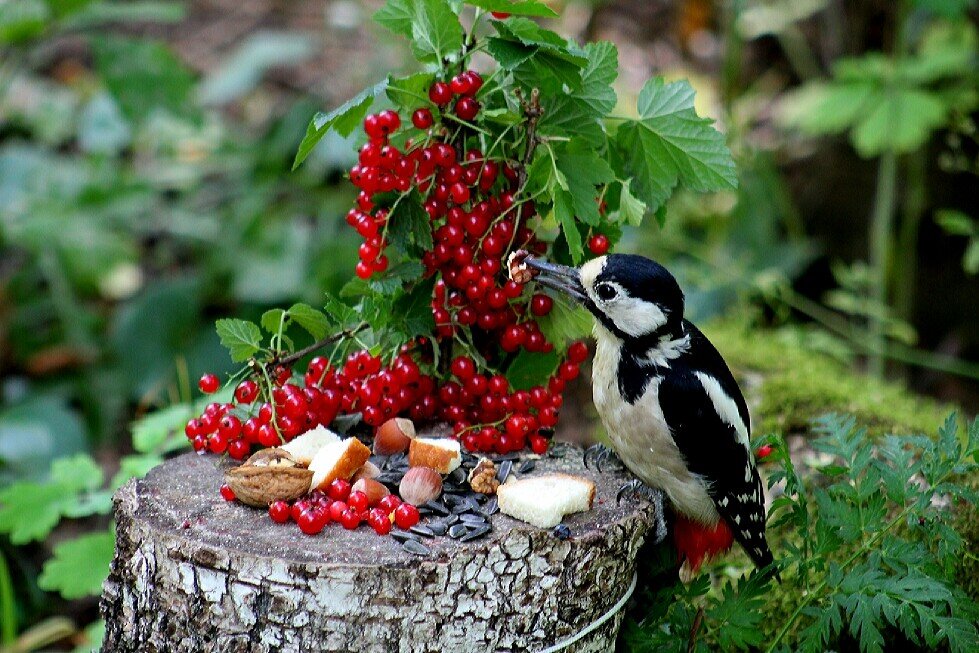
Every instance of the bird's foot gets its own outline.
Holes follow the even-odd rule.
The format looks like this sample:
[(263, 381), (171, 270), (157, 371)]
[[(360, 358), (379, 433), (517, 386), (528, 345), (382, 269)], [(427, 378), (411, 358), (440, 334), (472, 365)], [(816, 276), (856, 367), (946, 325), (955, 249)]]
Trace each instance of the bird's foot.
[(587, 448), (584, 453), (584, 464), (586, 468), (590, 468), (589, 463), (593, 463), (597, 471), (601, 473), (607, 466), (611, 465), (613, 469), (620, 471), (624, 469), (624, 465), (618, 455), (611, 449), (601, 444), (596, 444)]
[(652, 537), (653, 544), (658, 544), (667, 538), (668, 530), (665, 515), (664, 491), (650, 487), (638, 479), (633, 479), (622, 486), (616, 494), (617, 504), (621, 502), (623, 498), (638, 498), (645, 499), (654, 506), (654, 525)]

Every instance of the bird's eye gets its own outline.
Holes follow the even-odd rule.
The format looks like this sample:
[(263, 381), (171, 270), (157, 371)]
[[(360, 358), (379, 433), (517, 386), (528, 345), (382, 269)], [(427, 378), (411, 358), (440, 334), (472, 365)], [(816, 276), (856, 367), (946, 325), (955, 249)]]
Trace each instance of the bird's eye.
[(603, 283), (596, 286), (596, 292), (600, 299), (604, 301), (608, 301), (614, 298), (617, 294), (616, 289), (611, 284)]

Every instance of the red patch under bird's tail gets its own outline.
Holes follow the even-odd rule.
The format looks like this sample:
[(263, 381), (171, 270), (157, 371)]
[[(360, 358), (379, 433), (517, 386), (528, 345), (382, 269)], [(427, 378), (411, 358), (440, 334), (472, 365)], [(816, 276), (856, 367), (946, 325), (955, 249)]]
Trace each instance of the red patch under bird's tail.
[(715, 526), (706, 526), (699, 522), (688, 519), (681, 515), (677, 515), (673, 532), (679, 560), (684, 561), (692, 572), (697, 572), (704, 561), (730, 549), (734, 541), (733, 533), (724, 519), (720, 519)]

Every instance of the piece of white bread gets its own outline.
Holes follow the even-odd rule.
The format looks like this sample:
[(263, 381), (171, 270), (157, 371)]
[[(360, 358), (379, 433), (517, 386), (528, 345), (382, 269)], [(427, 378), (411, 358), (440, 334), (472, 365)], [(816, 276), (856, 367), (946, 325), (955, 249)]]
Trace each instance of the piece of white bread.
[(340, 478), (348, 480), (368, 461), (371, 451), (355, 436), (326, 445), (319, 450), (309, 467), (314, 473), (311, 483), (311, 489), (319, 489), (324, 490), (332, 481)]
[(497, 493), (499, 509), (503, 513), (542, 528), (551, 528), (560, 523), (565, 515), (590, 510), (595, 496), (595, 484), (590, 480), (565, 474), (551, 474), (512, 481), (499, 486)]
[(322, 425), (303, 433), (280, 447), (288, 452), (296, 462), (305, 467), (309, 467), (319, 450), (326, 446), (340, 441), (340, 436)]
[(410, 467), (428, 467), (444, 475), (450, 473), (459, 467), (462, 461), (461, 447), (459, 441), (449, 438), (416, 438), (412, 439), (409, 446), (408, 460)]

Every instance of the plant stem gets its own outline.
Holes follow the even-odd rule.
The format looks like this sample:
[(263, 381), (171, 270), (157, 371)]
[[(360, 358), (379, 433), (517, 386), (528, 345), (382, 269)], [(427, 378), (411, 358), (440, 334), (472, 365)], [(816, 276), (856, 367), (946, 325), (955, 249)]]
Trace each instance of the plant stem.
[(12, 644), (16, 638), (16, 608), (12, 581), (4, 554), (0, 550), (0, 618), (0, 645), (7, 646)]
[(299, 360), (305, 356), (318, 350), (328, 345), (348, 337), (351, 337), (364, 330), (368, 327), (368, 323), (361, 323), (357, 327), (345, 330), (322, 339), (302, 349), (282, 358), (275, 358), (267, 364), (267, 367), (273, 367), (277, 365), (287, 366)]
[[(810, 593), (806, 595), (765, 650), (765, 653), (772, 653), (780, 642), (788, 633), (801, 613), (812, 601), (830, 583), (825, 577)], [(864, 543), (839, 566), (844, 572), (856, 559), (870, 550), (889, 531), (904, 520), (914, 507), (913, 504), (906, 507), (901, 513), (888, 523), (885, 527)]]
[[(894, 150), (887, 150), (882, 155), (880, 161), (871, 223), (870, 242), (870, 257), (872, 273), (871, 297), (879, 309), (884, 310), (888, 305), (888, 284), (891, 243), (891, 234), (893, 227), (896, 199), (897, 171), (897, 158)], [(886, 315), (880, 314), (871, 318), (871, 338), (870, 373), (876, 378), (880, 379), (884, 377), (887, 346), (885, 327)]]

